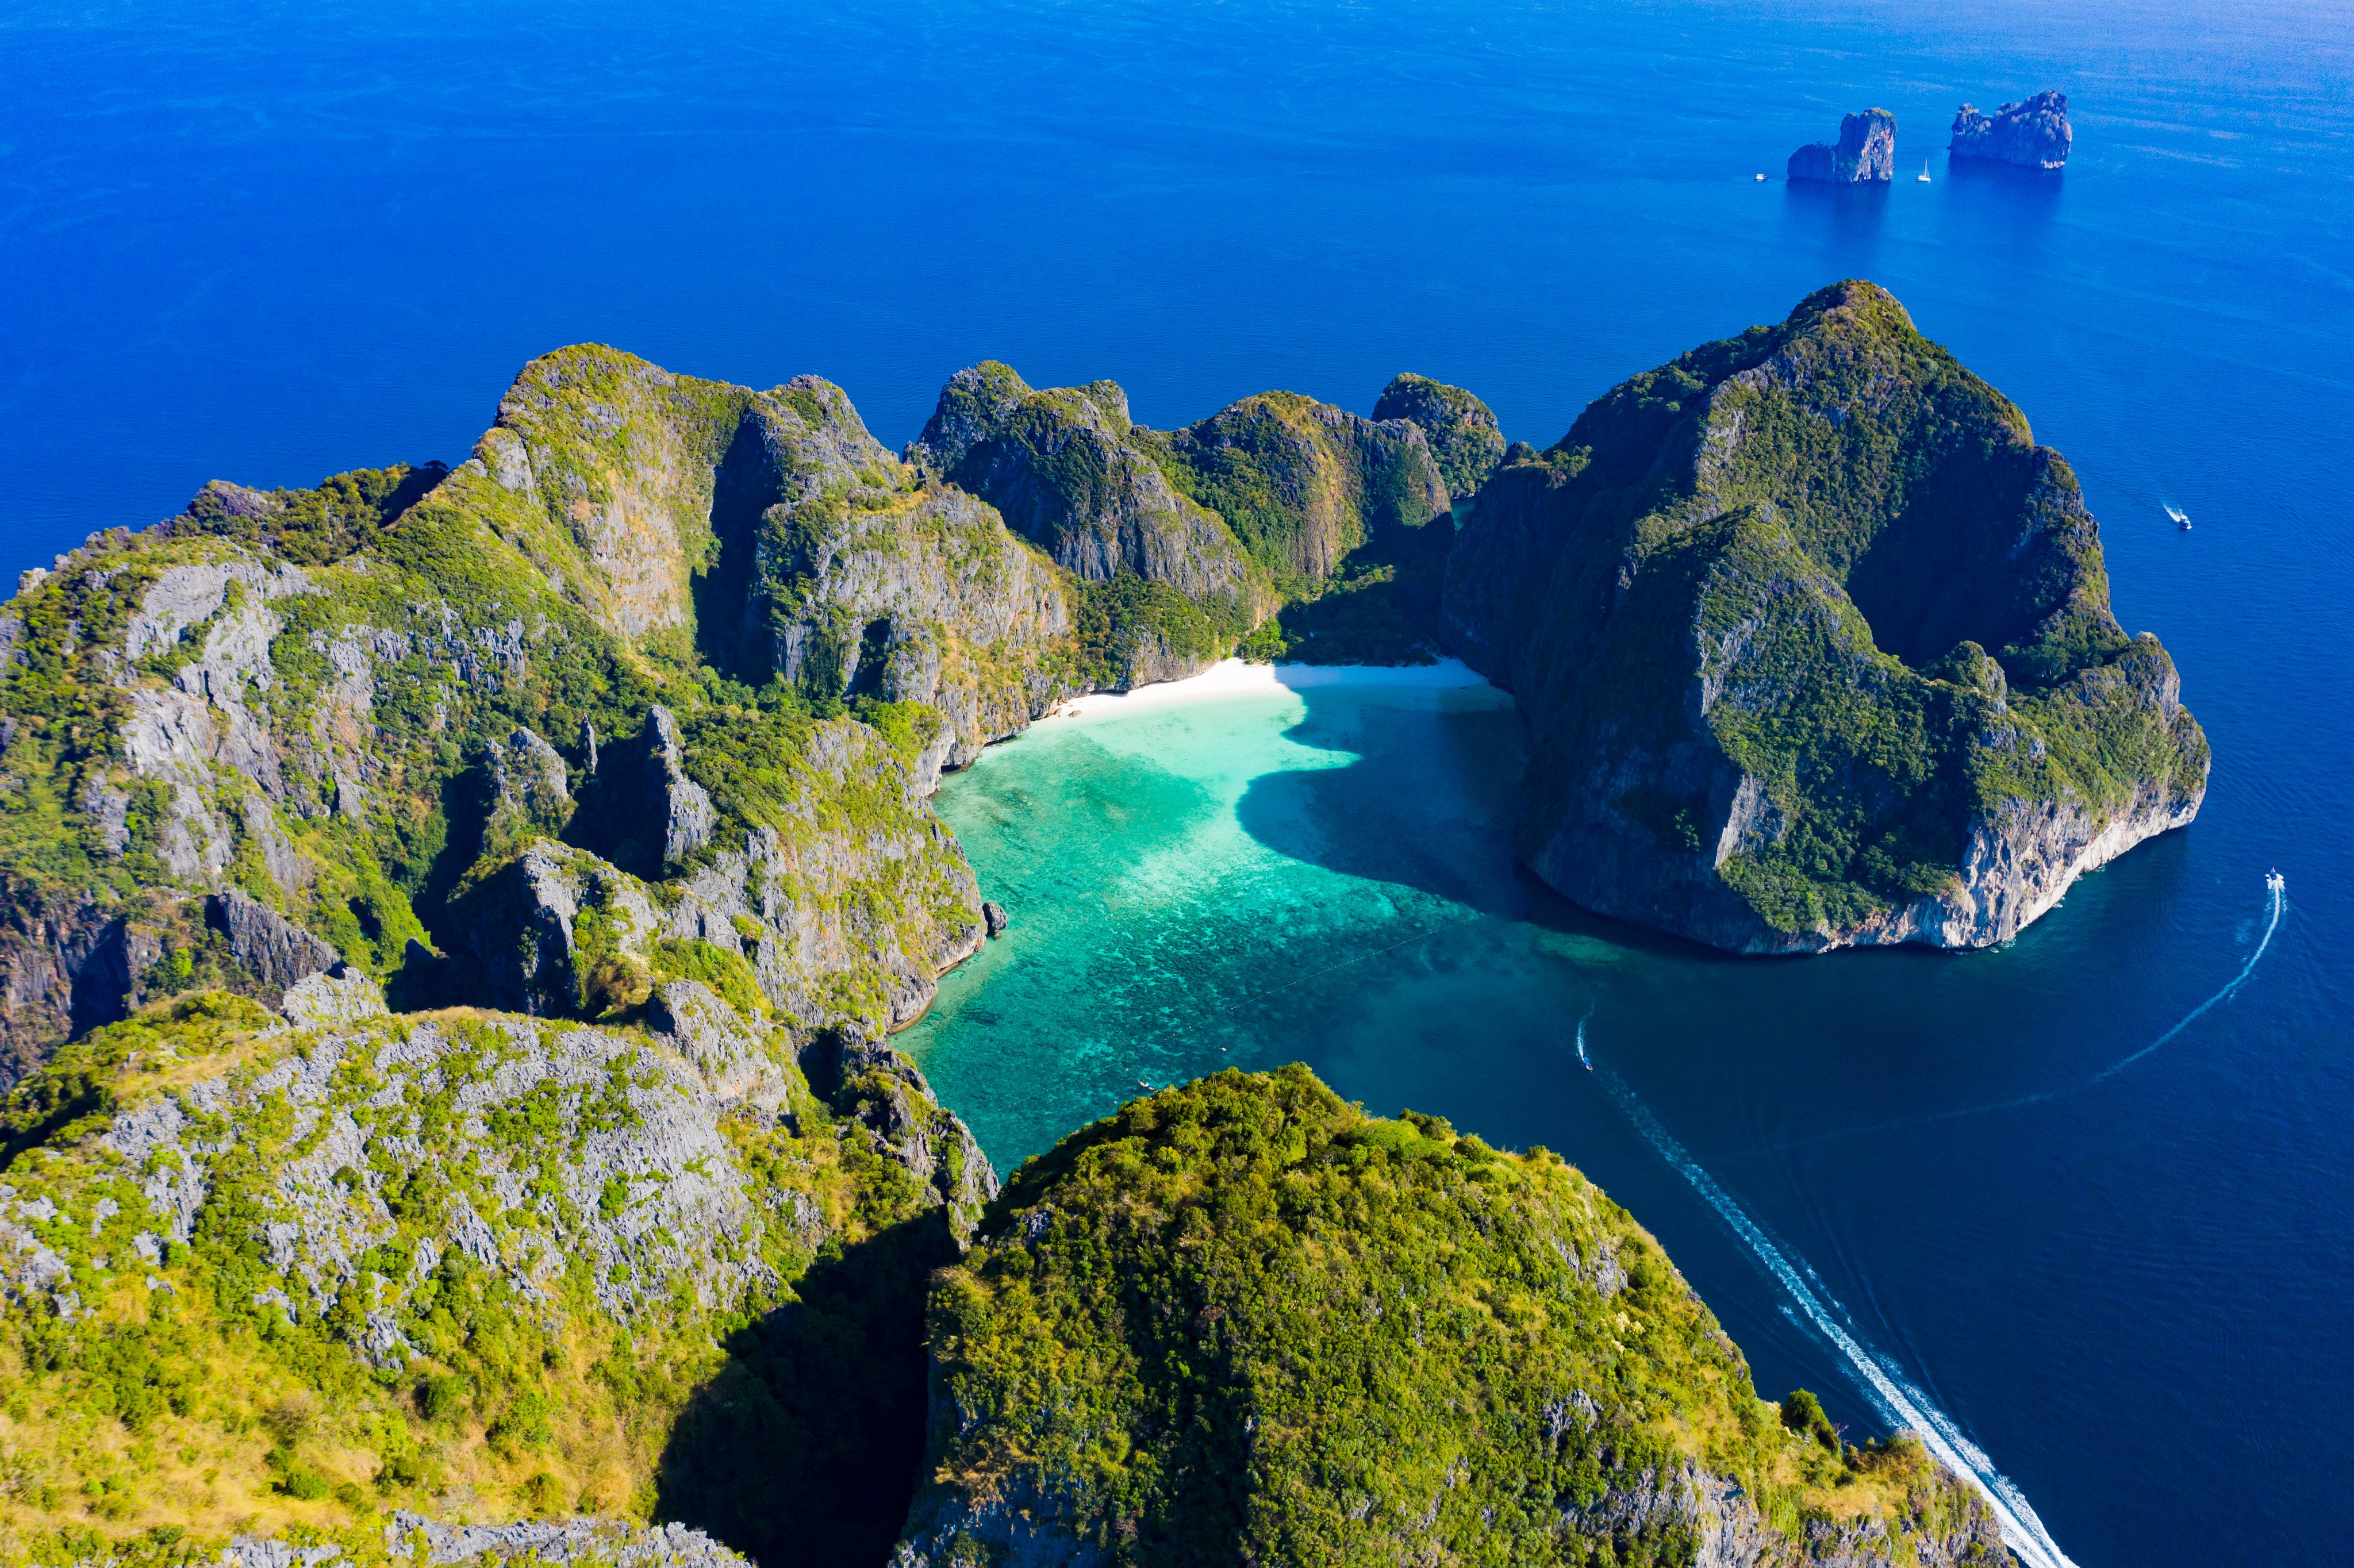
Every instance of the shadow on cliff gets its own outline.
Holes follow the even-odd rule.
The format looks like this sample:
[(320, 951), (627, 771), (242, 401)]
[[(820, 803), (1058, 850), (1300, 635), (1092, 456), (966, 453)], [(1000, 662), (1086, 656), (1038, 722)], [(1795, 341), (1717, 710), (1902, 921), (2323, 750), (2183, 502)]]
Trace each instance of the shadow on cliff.
[(1363, 687), (1310, 687), (1299, 691), (1306, 711), (1285, 736), (1303, 747), (1357, 755), (1343, 766), (1275, 771), (1253, 779), (1235, 808), (1238, 821), (1252, 839), (1294, 860), (1363, 879), (1409, 885), (1482, 913), (1519, 918), (1525, 911), (1526, 896), (1513, 874), (1511, 835), (1526, 749), (1523, 724), (1516, 709), (1503, 705), (1435, 709), (1390, 703)]
[(1526, 726), (1516, 705), (1433, 710), (1391, 703), (1363, 687), (1310, 687), (1298, 691), (1307, 711), (1285, 736), (1302, 747), (1357, 755), (1344, 766), (1270, 772), (1253, 779), (1235, 810), (1242, 827), (1257, 842), (1296, 861), (1365, 880), (1400, 885), (1447, 899), (1474, 913), (1522, 921), (1545, 929), (1604, 941), (1622, 948), (1691, 960), (1746, 963), (1755, 959), (1589, 911), (1562, 896), (1518, 863), (1513, 844), (1527, 755)]
[(692, 1394), (657, 1467), (656, 1518), (697, 1527), (763, 1563), (872, 1568), (884, 1562), (905, 1523), (922, 1460), (927, 1418), (925, 1308), (928, 1276), (959, 1255), (943, 1210), (933, 1209), (848, 1247), (829, 1246), (796, 1285), (800, 1298), (731, 1333), (721, 1371)]

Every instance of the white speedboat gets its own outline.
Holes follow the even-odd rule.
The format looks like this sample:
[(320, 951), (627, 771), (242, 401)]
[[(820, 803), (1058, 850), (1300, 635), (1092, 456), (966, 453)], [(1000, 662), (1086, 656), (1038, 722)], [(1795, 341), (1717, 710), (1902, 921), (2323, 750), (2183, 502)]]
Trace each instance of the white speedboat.
[(1925, 159), (1924, 168), (1916, 177), (1918, 183), (1932, 183), (1932, 177), (1929, 171), (1927, 163)]
[(2184, 531), (2189, 531), (2191, 527), (2191, 523), (2187, 514), (2169, 504), (2165, 504), (2164, 509), (2169, 517)]
[(2265, 884), (2269, 891), (2277, 893), (2285, 891), (2285, 876), (2275, 869), (2268, 870), (2265, 879)]

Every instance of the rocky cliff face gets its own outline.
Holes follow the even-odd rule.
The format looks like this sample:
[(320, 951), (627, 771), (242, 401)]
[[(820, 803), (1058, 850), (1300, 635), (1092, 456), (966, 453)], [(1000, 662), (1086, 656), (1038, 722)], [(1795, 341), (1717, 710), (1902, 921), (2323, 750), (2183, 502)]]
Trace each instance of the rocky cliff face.
[(1060, 565), (1085, 579), (1102, 582), (1126, 574), (1171, 587), (1193, 599), (1235, 605), (1246, 626), (1255, 620), (1265, 592), (1230, 529), (1172, 484), (1159, 464), (1135, 442), (1125, 392), (1108, 380), (1080, 387), (1032, 390), (1011, 367), (991, 360), (957, 374), (943, 389), (938, 408), (907, 455), (994, 505), (1014, 530), (1041, 546)]
[(1587, 907), (1740, 951), (1796, 951), (1891, 941), (1978, 947), (2005, 939), (2052, 905), (2077, 874), (2194, 815), (2206, 787), (2208, 747), (2155, 638), (2127, 639), (2110, 613), (2096, 529), (2064, 460), (2033, 443), (2022, 415), (1919, 334), (1893, 300), (1870, 284), (1846, 283), (1810, 296), (1783, 325), (1703, 347), (1598, 399), (1554, 449), (1509, 462), (1482, 493), (1449, 564), (1445, 623), (1466, 659), (1521, 695), (1535, 747), (1521, 852), (1540, 876)]
[(576, 345), (526, 366), (468, 462), (354, 471), (303, 492), (208, 484), (182, 514), (143, 534), (108, 533), (27, 578), (0, 627), (0, 1073), (23, 1073), (59, 1040), (167, 994), (209, 984), (271, 1000), (292, 971), (344, 963), (387, 981), (399, 1006), (492, 1001), (548, 1016), (642, 998), (652, 970), (588, 983), (545, 868), (560, 844), (584, 889), (632, 886), (664, 916), (651, 941), (700, 941), (744, 957), (790, 1018), (813, 1028), (838, 1012), (882, 1028), (913, 1018), (981, 930), (970, 874), (922, 801), (939, 777), (1073, 694), (1190, 675), (1229, 653), (1285, 597), (1310, 602), (1289, 642), (1337, 657), (1409, 656), (1426, 633), (1452, 497), (1427, 431), (1471, 474), (1494, 433), (1477, 398), (1416, 377), (1391, 388), (1401, 416), (1371, 420), (1287, 393), (1260, 396), (1176, 433), (1135, 428), (1117, 386), (1033, 391), (1002, 365), (960, 373), (906, 464), (875, 443), (839, 387), (805, 376), (764, 391), (679, 376), (600, 345)]
[[(537, 917), (485, 923), (459, 893), (519, 879), (501, 871), (535, 841), (567, 841), (666, 911), (661, 941), (698, 941), (744, 957), (801, 1024), (854, 1016), (881, 1027), (920, 1012), (937, 975), (980, 939), (979, 900), (960, 855), (922, 800), (939, 773), (1091, 680), (1072, 649), (1071, 580), (1012, 536), (985, 504), (927, 484), (873, 441), (839, 388), (808, 376), (763, 393), (673, 375), (608, 349), (584, 345), (526, 366), (469, 462), (339, 475), (314, 491), (260, 493), (217, 482), (154, 530), (101, 535), (27, 581), (0, 618), (1, 1044), (19, 1075), (64, 1038), (177, 991), (218, 984), (269, 1001), (300, 970), (345, 964), (388, 980), (401, 1001), (492, 1001), (557, 1015), (588, 1005), (578, 985), (469, 982), (538, 971)], [(882, 727), (836, 717), (847, 700)]]
[(2051, 171), (2063, 167), (2073, 140), (2064, 94), (2046, 90), (2020, 103), (2006, 103), (1991, 115), (1963, 103), (1953, 124), (1949, 150), (1954, 155)]
[(1837, 143), (1812, 143), (1796, 150), (1788, 160), (1787, 174), (1788, 180), (1840, 184), (1887, 182), (1893, 178), (1896, 121), (1887, 111), (1874, 108), (1844, 116)]
[(1244, 399), (1193, 425), (1150, 439), (1150, 446), (1188, 493), (1219, 514), (1257, 559), (1280, 580), (1321, 580), (1335, 575), (1352, 554), (1389, 535), (1419, 530), (1447, 510), (1448, 491), (1421, 426), (1404, 418), (1377, 422), (1293, 393), (1271, 392)]
[(1252, 396), (1192, 425), (1162, 432), (1134, 424), (1116, 383), (1034, 391), (1009, 367), (992, 361), (957, 374), (908, 459), (994, 504), (1013, 528), (1087, 581), (1073, 607), (1086, 678), (1115, 688), (1196, 672), (1247, 639), (1254, 653), (1332, 662), (1425, 659), (1437, 574), (1452, 537), (1450, 504), (1502, 450), (1492, 416), (1472, 395), (1419, 376), (1399, 376), (1373, 419), (1287, 391)]
[[(243, 998), (202, 992), (87, 1035), (5, 1102), (0, 1190), (0, 1332), (41, 1410), (14, 1417), (9, 1452), (17, 1540), (84, 1518), (83, 1499), (102, 1495), (108, 1532), (365, 1525), (381, 1502), (415, 1507), (437, 1563), (470, 1556), (468, 1525), (527, 1514), (633, 1510), (726, 1420), (695, 1392), (720, 1379), (762, 1387), (771, 1452), (728, 1488), (672, 1479), (673, 1508), (742, 1524), (745, 1504), (807, 1517), (812, 1546), (834, 1541), (827, 1518), (855, 1512), (864, 1464), (911, 1465), (920, 1407), (919, 1296), (924, 1272), (953, 1256), (997, 1184), (972, 1138), (887, 1046), (822, 1034), (802, 1052), (749, 985), (662, 982), (641, 1028), (620, 1029), (459, 1010), (398, 1018), (366, 979), (309, 978), (283, 999), (284, 1021)], [(769, 1384), (718, 1342), (779, 1316), (793, 1370)], [(854, 1304), (829, 1296), (831, 1274), (875, 1249), (891, 1257)], [(905, 1468), (871, 1548), (878, 1555), (906, 1499)], [(843, 1441), (880, 1419), (881, 1446)], [(842, 1397), (863, 1387), (869, 1414)]]
[(871, 503), (815, 505), (795, 517), (787, 542), (769, 561), (783, 674), (801, 686), (834, 696), (924, 703), (939, 711), (949, 725), (945, 767), (964, 767), (990, 742), (1017, 733), (1055, 702), (1088, 683), (1072, 650), (1074, 583), (1005, 527), (992, 508), (959, 490), (915, 485), (873, 497)]
[[(900, 1568), (993, 1562), (1083, 1563), (1614, 1561), (1749, 1565), (2009, 1563), (1988, 1510), (1912, 1442), (1850, 1449), (1791, 1432), (1754, 1393), (1741, 1355), (1640, 1228), (1554, 1156), (1501, 1154), (1430, 1118), (1368, 1119), (1296, 1066), (1265, 1076), (1229, 1072), (1134, 1103), (1023, 1168), (965, 1260), (936, 1282), (931, 1310), (932, 1413), (925, 1480), (892, 1562)], [(1509, 1357), (1492, 1351), (1498, 1322), (1515, 1323)]]

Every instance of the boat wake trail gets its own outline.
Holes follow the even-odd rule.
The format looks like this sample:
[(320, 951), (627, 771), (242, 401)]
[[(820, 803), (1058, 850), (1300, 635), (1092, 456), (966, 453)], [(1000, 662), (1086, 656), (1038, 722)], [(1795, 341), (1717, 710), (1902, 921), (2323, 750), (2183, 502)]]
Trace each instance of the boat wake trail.
[(1586, 1023), (1594, 1016), (1595, 1007), (1590, 1004), (1586, 1013), (1580, 1017), (1577, 1025), (1575, 1038), (1575, 1050), (1580, 1064), (1589, 1071), (1593, 1071), (1593, 1065), (1587, 1052), (1585, 1040)]
[(1981, 1105), (1969, 1106), (1832, 1130), (1778, 1143), (1748, 1153), (1785, 1153), (1842, 1139), (1946, 1121), (2049, 1102), (2085, 1091), (2111, 1078), (2165, 1046), (2212, 1009), (2233, 999), (2253, 975), (2282, 920), (2285, 906), (2285, 880), (2277, 871), (2266, 874), (2267, 916), (2263, 934), (2241, 969), (2226, 983), (2147, 1044), (2081, 1082)]
[(1619, 1109), (1668, 1164), (1698, 1192), (1787, 1292), (1802, 1314), (1850, 1362), (1871, 1401), (1893, 1425), (1914, 1431), (1937, 1457), (1982, 1493), (1996, 1516), (2007, 1545), (2031, 1568), (2076, 1568), (2052, 1540), (2021, 1493), (1930, 1399), (1885, 1360), (1866, 1347), (1844, 1326), (1845, 1309), (1825, 1290), (1807, 1283), (1813, 1271), (1799, 1259), (1797, 1266), (1665, 1128), (1616, 1072), (1602, 1067), (1596, 1073)]
[(2285, 906), (2285, 879), (2275, 871), (2266, 877), (2268, 903), (2267, 919), (2263, 935), (2240, 971), (2232, 980), (2148, 1044), (2097, 1074), (2073, 1089), (2053, 1091), (2015, 1103), (2030, 1103), (2089, 1087), (2105, 1080), (2160, 1048), (2213, 1008), (2232, 999), (2252, 976), (2279, 926)]

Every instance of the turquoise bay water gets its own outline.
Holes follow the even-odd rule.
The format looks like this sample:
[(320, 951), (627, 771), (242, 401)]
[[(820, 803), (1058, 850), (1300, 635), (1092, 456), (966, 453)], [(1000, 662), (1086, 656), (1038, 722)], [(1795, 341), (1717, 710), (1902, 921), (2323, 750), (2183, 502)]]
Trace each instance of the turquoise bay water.
[[(1015, 914), (1009, 933), (945, 980), (939, 1002), (904, 1041), (1004, 1168), (1140, 1091), (1231, 1065), (1265, 1066), (1329, 1043), (1357, 1041), (1389, 1055), (1444, 1044), (1452, 1015), (1493, 991), (1543, 1011), (1575, 1001), (1575, 975), (1533, 955), (1562, 940), (1511, 919), (1522, 902), (1495, 813), (1518, 780), (1522, 726), (1509, 696), (1481, 684), (1469, 689), (1315, 687), (1048, 721), (949, 781), (938, 801), (993, 896)], [(1514, 981), (1549, 977), (1534, 992)]]
[[(2200, 1445), (2245, 1446), (2271, 1422), (2318, 1433), (2343, 1417), (2326, 1391), (2272, 1381), (2264, 1345), (2310, 1326), (2311, 1296), (2242, 1298), (2235, 1288), (2270, 1267), (2265, 1233), (2223, 1236), (2194, 1203), (2165, 1213), (2144, 1202), (2148, 1161), (2202, 1124), (2231, 1208), (2247, 1199), (2219, 1135), (2231, 1118), (2275, 1117), (2295, 1050), (2253, 1096), (2244, 1084), (2185, 1118), (2182, 1103), (2245, 1071), (2234, 1037), (2278, 1024), (2281, 991), (2232, 996), (2168, 1033), (2256, 958), (2269, 907), (2254, 872), (2214, 902), (2233, 916), (2178, 951), (2180, 972), (2137, 986), (2125, 980), (2168, 942), (2160, 911), (2181, 896), (2188, 837), (2167, 839), (2082, 882), (2061, 909), (2003, 951), (1965, 956), (1902, 952), (1785, 961), (1736, 960), (1587, 916), (1514, 869), (1509, 833), (1525, 748), (1519, 715), (1504, 693), (1284, 670), (1296, 689), (1139, 702), (1043, 724), (947, 781), (938, 801), (1012, 927), (944, 982), (936, 1009), (901, 1039), (1005, 1170), (1143, 1089), (1219, 1069), (1301, 1060), (1373, 1111), (1434, 1110), (1500, 1143), (1560, 1149), (1652, 1227), (1752, 1358), (1765, 1393), (1811, 1385), (1859, 1431), (1942, 1421), (1955, 1454), (1982, 1447), (2075, 1559), (2114, 1500), (2070, 1480), (2105, 1472), (2070, 1465), (2088, 1428), (2131, 1441), (2131, 1425), (2098, 1416), (2119, 1387), (2167, 1429), (2125, 1461), (2168, 1467)], [(2177, 1360), (2189, 1301), (2206, 1325), (2188, 1361)], [(2292, 928), (2264, 957), (2293, 968), (2304, 936)]]

